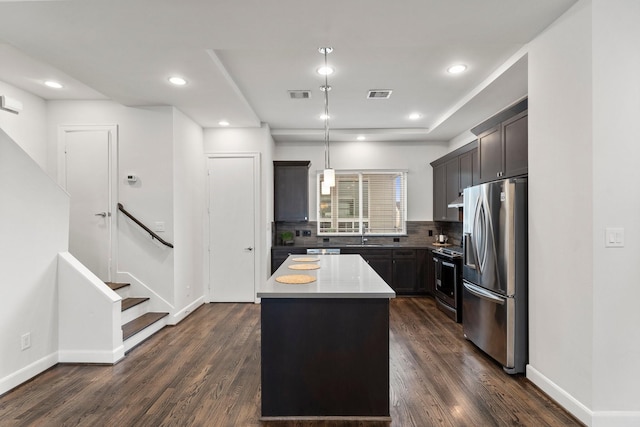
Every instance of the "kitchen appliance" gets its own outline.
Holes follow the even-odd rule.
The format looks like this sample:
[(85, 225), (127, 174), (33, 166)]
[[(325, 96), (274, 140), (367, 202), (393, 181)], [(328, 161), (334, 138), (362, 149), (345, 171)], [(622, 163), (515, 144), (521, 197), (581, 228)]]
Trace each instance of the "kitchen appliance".
[(432, 251), (435, 270), (435, 285), (434, 294), (437, 307), (455, 321), (459, 323), (462, 319), (462, 294), (461, 290), (462, 282), (462, 252), (461, 248), (440, 248)]
[(527, 313), (528, 309), (527, 197), (527, 177), (496, 181), (468, 188), (464, 190), (463, 233), (463, 330), (465, 337), (501, 364), (506, 372), (511, 374), (524, 372), (528, 357)]

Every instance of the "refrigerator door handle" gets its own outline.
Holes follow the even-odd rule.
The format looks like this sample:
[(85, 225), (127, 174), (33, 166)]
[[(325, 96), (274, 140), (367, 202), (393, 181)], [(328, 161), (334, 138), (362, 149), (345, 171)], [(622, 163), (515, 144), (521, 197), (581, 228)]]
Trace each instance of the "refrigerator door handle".
[(464, 261), (466, 266), (476, 271), (476, 261), (474, 256), (474, 252), (472, 249), (472, 242), (470, 233), (464, 233), (464, 241), (463, 245), (464, 253)]
[(482, 288), (464, 281), (463, 285), (465, 289), (475, 296), (489, 301), (501, 305), (505, 305), (505, 299), (496, 296)]

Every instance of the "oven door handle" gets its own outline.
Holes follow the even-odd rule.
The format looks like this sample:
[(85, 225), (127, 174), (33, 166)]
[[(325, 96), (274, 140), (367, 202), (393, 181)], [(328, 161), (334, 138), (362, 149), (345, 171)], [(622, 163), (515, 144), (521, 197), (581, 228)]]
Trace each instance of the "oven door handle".
[(442, 265), (448, 267), (452, 268), (456, 268), (456, 265), (446, 261), (442, 261)]

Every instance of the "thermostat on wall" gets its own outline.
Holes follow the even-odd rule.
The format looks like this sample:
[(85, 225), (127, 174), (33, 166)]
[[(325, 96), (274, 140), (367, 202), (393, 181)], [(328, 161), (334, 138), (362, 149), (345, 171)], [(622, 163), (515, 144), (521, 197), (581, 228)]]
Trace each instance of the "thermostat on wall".
[(132, 175), (127, 175), (127, 180), (129, 183), (133, 183), (137, 182), (138, 177), (136, 175), (130, 174)]

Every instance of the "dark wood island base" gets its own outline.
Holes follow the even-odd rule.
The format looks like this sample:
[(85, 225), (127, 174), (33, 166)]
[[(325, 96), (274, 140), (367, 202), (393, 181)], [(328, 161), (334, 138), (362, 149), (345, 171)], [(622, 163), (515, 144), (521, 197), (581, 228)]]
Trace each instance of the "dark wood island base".
[(333, 419), (390, 420), (389, 405), (389, 300), (385, 298), (263, 298), (261, 304), (261, 332), (262, 420), (297, 419)]

